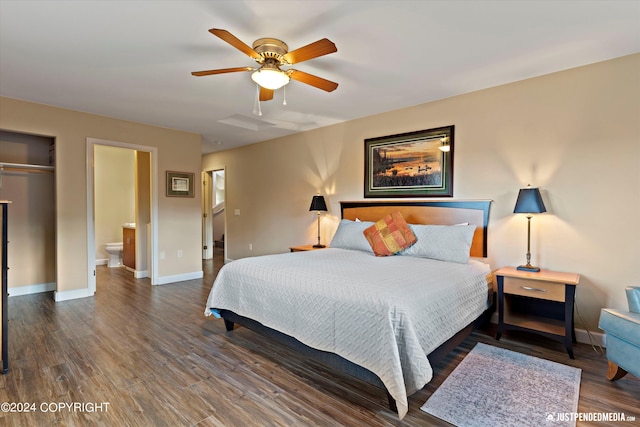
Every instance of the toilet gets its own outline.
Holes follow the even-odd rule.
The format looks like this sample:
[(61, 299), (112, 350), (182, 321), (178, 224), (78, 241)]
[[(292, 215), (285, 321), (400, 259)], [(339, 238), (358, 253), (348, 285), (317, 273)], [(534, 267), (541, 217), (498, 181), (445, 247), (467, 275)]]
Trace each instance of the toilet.
[(116, 242), (112, 243), (105, 243), (105, 251), (109, 254), (109, 258), (107, 264), (108, 267), (121, 267), (122, 263), (123, 243), (121, 242)]

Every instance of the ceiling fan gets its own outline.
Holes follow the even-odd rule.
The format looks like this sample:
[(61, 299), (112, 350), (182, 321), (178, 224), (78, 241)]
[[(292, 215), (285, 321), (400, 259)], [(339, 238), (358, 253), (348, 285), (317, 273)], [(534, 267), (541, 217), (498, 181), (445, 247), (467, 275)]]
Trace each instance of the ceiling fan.
[(281, 67), (298, 63), (336, 52), (337, 48), (334, 43), (325, 38), (289, 52), (287, 44), (280, 40), (273, 38), (261, 38), (255, 41), (252, 47), (250, 47), (226, 30), (213, 28), (208, 31), (255, 60), (261, 66), (257, 69), (252, 67), (238, 67), (191, 72), (192, 76), (204, 76), (227, 73), (253, 71), (252, 78), (259, 86), (259, 101), (267, 101), (273, 99), (274, 91), (288, 83), (292, 79), (329, 92), (333, 91), (338, 87), (337, 83), (322, 78), (305, 72), (293, 69), (282, 70)]

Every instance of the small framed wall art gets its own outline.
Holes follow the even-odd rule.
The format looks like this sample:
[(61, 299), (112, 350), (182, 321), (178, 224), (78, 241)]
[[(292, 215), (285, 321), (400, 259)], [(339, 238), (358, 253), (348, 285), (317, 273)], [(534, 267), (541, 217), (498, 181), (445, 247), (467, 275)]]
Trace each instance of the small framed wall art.
[(171, 197), (194, 197), (194, 182), (195, 174), (186, 172), (166, 171), (166, 196)]
[(444, 127), (375, 138), (365, 139), (365, 161), (364, 198), (387, 197), (453, 197), (454, 125)]

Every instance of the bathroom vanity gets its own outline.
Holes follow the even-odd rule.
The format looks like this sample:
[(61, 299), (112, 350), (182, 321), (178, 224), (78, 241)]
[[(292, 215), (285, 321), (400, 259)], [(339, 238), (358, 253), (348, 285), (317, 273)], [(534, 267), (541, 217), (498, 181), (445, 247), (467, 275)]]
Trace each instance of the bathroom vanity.
[(132, 270), (135, 270), (136, 264), (136, 252), (135, 227), (128, 226), (124, 225), (123, 228), (123, 245), (122, 262), (124, 266)]

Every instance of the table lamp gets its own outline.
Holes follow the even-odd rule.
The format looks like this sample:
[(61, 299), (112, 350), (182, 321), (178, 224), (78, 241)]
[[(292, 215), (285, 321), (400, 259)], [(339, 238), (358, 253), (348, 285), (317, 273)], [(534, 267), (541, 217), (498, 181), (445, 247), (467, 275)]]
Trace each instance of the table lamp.
[(327, 208), (324, 197), (318, 194), (319, 195), (314, 195), (310, 206), (309, 211), (317, 211), (317, 234), (318, 232), (317, 240), (317, 244), (313, 245), (314, 248), (324, 248), (325, 246), (320, 243), (320, 212), (326, 212)]
[(532, 188), (529, 186), (524, 189), (520, 189), (513, 213), (523, 213), (527, 214), (528, 225), (527, 228), (527, 245), (526, 264), (517, 267), (517, 270), (535, 272), (539, 272), (540, 268), (531, 265), (530, 240), (530, 227), (532, 214), (547, 212), (538, 188)]

